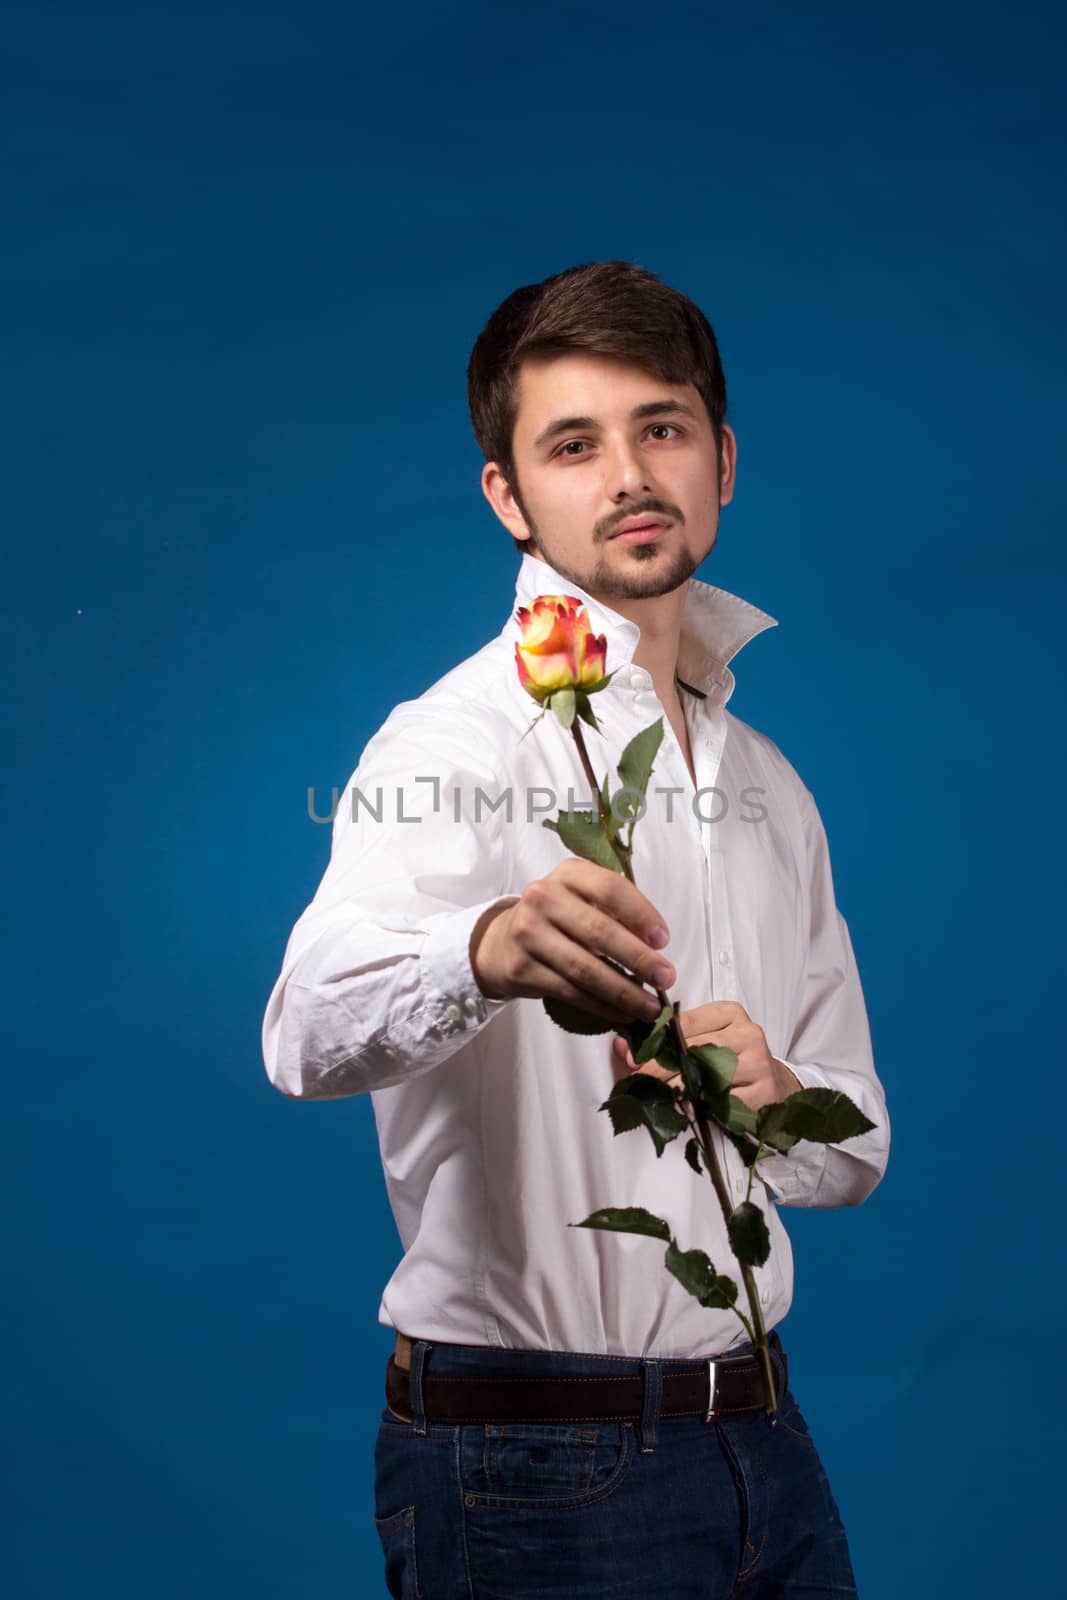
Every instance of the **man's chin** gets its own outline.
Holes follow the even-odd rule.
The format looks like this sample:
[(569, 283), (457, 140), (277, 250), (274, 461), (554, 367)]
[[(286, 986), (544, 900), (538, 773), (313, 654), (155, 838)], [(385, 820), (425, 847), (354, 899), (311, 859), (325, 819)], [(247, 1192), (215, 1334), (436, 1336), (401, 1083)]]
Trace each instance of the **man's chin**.
[(656, 541), (647, 545), (611, 547), (610, 542), (601, 548), (591, 572), (579, 571), (563, 557), (555, 556), (532, 537), (526, 543), (526, 553), (539, 559), (588, 592), (605, 600), (654, 598), (673, 592), (691, 577), (698, 564), (684, 547), (671, 547), (664, 541)]
[(597, 565), (596, 580), (606, 593), (613, 593), (619, 598), (652, 598), (674, 591), (695, 572), (697, 564), (685, 549), (669, 550), (661, 541), (647, 544), (620, 547), (601, 557)]

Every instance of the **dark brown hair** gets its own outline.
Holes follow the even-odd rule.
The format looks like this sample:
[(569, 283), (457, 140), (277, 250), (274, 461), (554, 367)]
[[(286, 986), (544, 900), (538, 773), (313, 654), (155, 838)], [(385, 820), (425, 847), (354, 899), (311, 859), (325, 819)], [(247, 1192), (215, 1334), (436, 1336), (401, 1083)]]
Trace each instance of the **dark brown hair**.
[[(468, 403), (475, 439), (486, 460), (496, 462), (519, 500), (513, 452), (518, 382), (522, 361), (579, 352), (622, 359), (671, 385), (692, 384), (704, 399), (721, 462), (722, 429), (726, 414), (726, 386), (717, 341), (710, 322), (693, 301), (642, 267), (620, 259), (576, 266), (514, 291), (496, 308), (474, 344), (467, 368)], [(517, 548), (526, 549), (526, 541), (515, 539)]]

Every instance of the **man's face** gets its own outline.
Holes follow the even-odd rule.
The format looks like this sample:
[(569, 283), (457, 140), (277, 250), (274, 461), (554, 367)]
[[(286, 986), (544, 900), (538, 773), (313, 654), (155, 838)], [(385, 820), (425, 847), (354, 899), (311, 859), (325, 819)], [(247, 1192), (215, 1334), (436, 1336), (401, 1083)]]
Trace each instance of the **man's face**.
[[(732, 499), (736, 448), (732, 429), (723, 427), (721, 482), (719, 456), (704, 401), (692, 385), (670, 385), (614, 358), (571, 354), (522, 365), (513, 446), (516, 482), (509, 485), (495, 462), (483, 469), (483, 488), (501, 521), (537, 555), (598, 599), (639, 599), (669, 593), (687, 580), (715, 545), (720, 506)], [(660, 522), (657, 530), (627, 536), (620, 528), (646, 519)]]

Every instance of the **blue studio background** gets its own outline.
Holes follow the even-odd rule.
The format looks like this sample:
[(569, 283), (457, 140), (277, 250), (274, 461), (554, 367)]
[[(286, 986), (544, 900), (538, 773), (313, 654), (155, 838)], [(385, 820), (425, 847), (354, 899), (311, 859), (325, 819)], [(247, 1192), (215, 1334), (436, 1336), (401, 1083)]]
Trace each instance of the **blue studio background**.
[(1057, 1267), (1059, 1066), (1062, 770), (1054, 693), (1062, 596), (1063, 215), (1054, 205), (1065, 130), (1052, 117), (1063, 49), (1051, 6), (681, 4), (434, 5), (15, 3), (5, 11), (0, 110), (5, 133), (4, 613), (15, 664), (19, 780), (8, 824), (9, 1037), (2, 1156), (9, 1187), (5, 1575), (17, 1599), (384, 1593), (372, 1512), (372, 1451), (389, 1340), (376, 1309), (400, 1248), (385, 1198), (369, 1099), (302, 1106), (270, 1088), (259, 1051), (261, 1017), (289, 932), (327, 863), (330, 830), (308, 819), (309, 786), (323, 810), (385, 715), (499, 630), (511, 601), (516, 556), (481, 495), (463, 388), (468, 350), (489, 313), (512, 288), (589, 259), (635, 259), (698, 300), (720, 335), (739, 450), (739, 489), (703, 577), (750, 598), (781, 622), (742, 652), (732, 709), (780, 743), (821, 803), (895, 1129), (888, 1177), (857, 1211), (784, 1213), (797, 1252), (797, 1298), (781, 1331), (848, 1528), (863, 1597), (1037, 1593), (1049, 1582), (1062, 1294)]

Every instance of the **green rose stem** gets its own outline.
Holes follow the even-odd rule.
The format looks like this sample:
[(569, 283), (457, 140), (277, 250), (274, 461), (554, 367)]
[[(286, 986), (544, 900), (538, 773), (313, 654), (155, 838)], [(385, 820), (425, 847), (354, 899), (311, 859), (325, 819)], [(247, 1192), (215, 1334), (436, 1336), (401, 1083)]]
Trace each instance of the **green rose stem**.
[[(759, 1297), (752, 1266), (738, 1261), (752, 1316), (752, 1326), (745, 1325), (760, 1356), (767, 1400), (766, 1411), (772, 1418), (777, 1410), (776, 1387)], [(733, 1213), (733, 1207), (705, 1115), (698, 1101), (693, 1106), (698, 1144), (727, 1226)], [(603, 796), (593, 770), (577, 716), (571, 724), (571, 730), (591, 791), (596, 795), (599, 814), (614, 848), (614, 838)], [(687, 1053), (687, 1046), (676, 1012), (665, 991), (657, 986), (655, 990), (661, 1005), (671, 1007), (670, 1025), (681, 1058)], [(623, 872), (631, 883), (636, 883), (626, 853), (615, 850)]]

